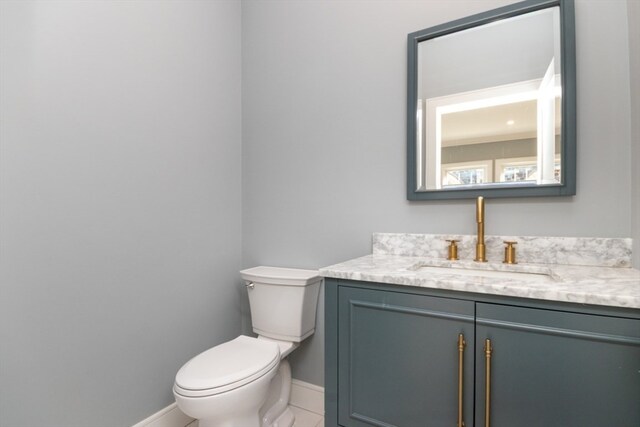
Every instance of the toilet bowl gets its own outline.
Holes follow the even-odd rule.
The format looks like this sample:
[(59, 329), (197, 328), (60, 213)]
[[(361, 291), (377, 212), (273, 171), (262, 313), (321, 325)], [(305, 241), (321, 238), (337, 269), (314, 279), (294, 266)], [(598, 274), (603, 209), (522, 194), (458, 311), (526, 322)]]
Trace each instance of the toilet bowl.
[(316, 271), (267, 267), (257, 267), (240, 271), (249, 292), (253, 329), (258, 335), (257, 339), (243, 335), (205, 351), (188, 361), (177, 373), (173, 391), (178, 407), (187, 415), (199, 420), (199, 427), (292, 427), (295, 418), (288, 407), (291, 386), (291, 371), (286, 356), (298, 346), (300, 341), (314, 333), (317, 301), (321, 280)]
[(177, 375), (173, 390), (178, 406), (185, 414), (200, 420), (199, 425), (203, 427), (232, 427), (236, 426), (257, 427), (261, 425), (257, 415), (260, 408), (266, 400), (268, 387), (278, 368), (280, 361), (280, 353), (277, 344), (245, 336), (241, 336), (208, 350), (193, 358), (182, 367)]

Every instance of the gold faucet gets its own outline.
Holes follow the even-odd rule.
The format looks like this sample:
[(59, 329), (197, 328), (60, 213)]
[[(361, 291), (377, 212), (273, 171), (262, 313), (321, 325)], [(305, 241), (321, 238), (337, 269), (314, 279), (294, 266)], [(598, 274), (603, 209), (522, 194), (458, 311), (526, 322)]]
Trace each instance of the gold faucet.
[(478, 196), (476, 203), (476, 212), (477, 232), (476, 255), (474, 261), (479, 262), (487, 262), (485, 251), (484, 224), (484, 199), (482, 196)]

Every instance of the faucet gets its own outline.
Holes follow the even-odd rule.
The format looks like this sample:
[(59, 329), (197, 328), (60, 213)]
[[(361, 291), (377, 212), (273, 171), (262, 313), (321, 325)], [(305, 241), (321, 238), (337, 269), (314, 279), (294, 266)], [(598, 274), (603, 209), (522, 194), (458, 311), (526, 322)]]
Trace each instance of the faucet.
[(476, 212), (477, 232), (476, 255), (474, 261), (479, 262), (487, 262), (485, 251), (484, 221), (484, 197), (478, 196), (476, 203)]

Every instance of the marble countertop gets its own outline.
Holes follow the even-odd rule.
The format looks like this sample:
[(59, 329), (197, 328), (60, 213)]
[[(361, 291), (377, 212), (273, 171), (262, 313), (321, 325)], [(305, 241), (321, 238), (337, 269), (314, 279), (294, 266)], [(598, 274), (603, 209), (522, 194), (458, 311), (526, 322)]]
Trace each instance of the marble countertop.
[[(526, 298), (576, 303), (640, 309), (640, 270), (627, 267), (591, 266), (532, 263), (523, 263), (512, 265), (497, 263), (478, 263), (471, 261), (448, 261), (444, 258), (398, 255), (382, 253), (375, 253), (320, 269), (320, 274), (326, 277), (400, 285)], [(485, 277), (490, 275), (499, 276), (495, 271), (508, 272), (504, 277)]]

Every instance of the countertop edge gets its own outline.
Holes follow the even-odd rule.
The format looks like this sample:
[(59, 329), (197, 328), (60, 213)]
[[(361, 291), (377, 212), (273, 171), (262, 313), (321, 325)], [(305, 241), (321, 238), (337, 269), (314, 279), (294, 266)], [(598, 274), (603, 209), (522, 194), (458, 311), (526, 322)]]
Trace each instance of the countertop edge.
[[(624, 309), (640, 309), (640, 271), (629, 267), (609, 267), (575, 266), (528, 264), (529, 267), (537, 269), (543, 266), (558, 278), (558, 282), (542, 283), (456, 275), (454, 268), (451, 274), (427, 274), (414, 270), (416, 263), (425, 262), (425, 257), (414, 257), (371, 254), (319, 269), (319, 274), (324, 277), (348, 280), (384, 283), (392, 285), (444, 290), (519, 298), (623, 308)], [(446, 260), (436, 259), (437, 264)], [(525, 272), (528, 265), (521, 265)]]

